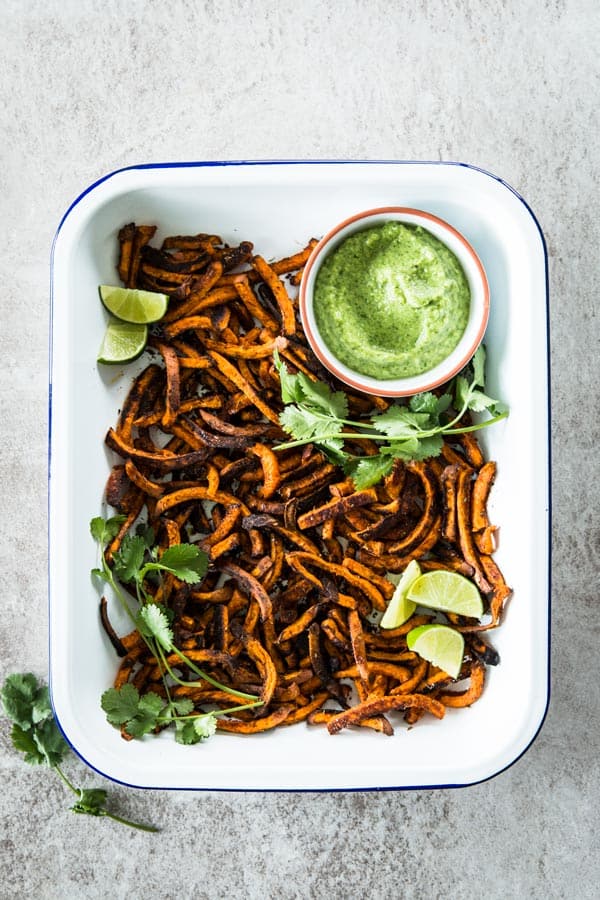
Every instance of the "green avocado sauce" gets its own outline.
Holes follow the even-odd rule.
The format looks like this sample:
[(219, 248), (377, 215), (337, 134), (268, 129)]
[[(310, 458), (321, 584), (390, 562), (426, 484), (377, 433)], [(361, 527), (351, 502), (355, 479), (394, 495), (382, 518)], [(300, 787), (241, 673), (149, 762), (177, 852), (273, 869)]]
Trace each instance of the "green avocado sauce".
[(316, 277), (313, 302), (316, 324), (324, 342), (339, 360), (356, 372), (384, 380), (418, 375), (432, 368), (449, 356), (457, 345), (466, 327), (470, 306), (470, 289), (464, 272), (455, 254), (432, 234), (419, 226), (390, 221), (352, 234), (326, 257)]

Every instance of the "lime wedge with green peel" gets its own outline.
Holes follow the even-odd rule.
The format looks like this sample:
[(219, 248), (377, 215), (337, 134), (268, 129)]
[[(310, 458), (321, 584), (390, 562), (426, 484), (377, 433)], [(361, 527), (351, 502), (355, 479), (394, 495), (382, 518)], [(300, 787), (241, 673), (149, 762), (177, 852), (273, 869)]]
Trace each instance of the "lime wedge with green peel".
[(481, 618), (484, 611), (481, 596), (476, 586), (465, 577), (457, 573), (445, 570), (434, 570), (423, 574), (413, 583), (408, 591), (408, 599), (421, 606), (441, 611), (449, 612), (468, 617)]
[(388, 574), (388, 579), (396, 582), (396, 587), (380, 623), (380, 627), (386, 629), (394, 629), (405, 623), (412, 615), (417, 605), (407, 597), (408, 590), (422, 573), (417, 560), (412, 560), (400, 577)]
[(104, 364), (121, 364), (130, 362), (139, 357), (145, 348), (148, 336), (148, 327), (144, 324), (127, 323), (114, 319), (109, 322), (101, 347), (98, 354), (97, 361)]
[(125, 288), (116, 286), (100, 285), (99, 292), (102, 303), (110, 313), (121, 321), (138, 324), (148, 324), (158, 321), (164, 316), (168, 306), (169, 298), (165, 294), (130, 288)]
[(457, 678), (461, 669), (464, 653), (464, 640), (462, 634), (447, 626), (439, 624), (426, 624), (413, 629), (407, 634), (407, 645), (410, 650), (415, 652), (424, 659), (441, 669), (453, 678)]

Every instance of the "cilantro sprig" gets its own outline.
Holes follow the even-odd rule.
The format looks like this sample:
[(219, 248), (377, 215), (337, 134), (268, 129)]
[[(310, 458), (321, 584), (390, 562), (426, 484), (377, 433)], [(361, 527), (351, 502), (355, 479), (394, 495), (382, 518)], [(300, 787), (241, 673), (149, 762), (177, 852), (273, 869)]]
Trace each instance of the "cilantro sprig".
[[(154, 546), (154, 534), (152, 529), (141, 526), (135, 534), (126, 533), (113, 559), (113, 570), (110, 569), (103, 558), (102, 568), (93, 570), (93, 574), (113, 585), (115, 578), (125, 584), (130, 583), (134, 585), (140, 602), (153, 602), (152, 594), (146, 589), (145, 582), (150, 573), (166, 572), (187, 583), (194, 584), (202, 580), (208, 568), (208, 557), (200, 548), (189, 544), (179, 544), (166, 549), (159, 558), (158, 547)], [(118, 515), (108, 519), (97, 517), (90, 521), (90, 531), (93, 538), (103, 547), (116, 536), (125, 517)]]
[[(393, 404), (386, 411), (372, 414), (367, 422), (348, 419), (348, 399), (342, 391), (334, 392), (323, 382), (313, 381), (301, 372), (291, 374), (275, 350), (274, 362), (280, 378), (282, 400), (286, 405), (280, 416), (280, 425), (294, 439), (278, 445), (275, 449), (280, 450), (313, 443), (320, 448), (331, 461), (339, 465), (353, 480), (357, 489), (369, 487), (391, 472), (395, 460), (419, 460), (440, 455), (444, 438), (479, 430), (503, 419), (508, 415), (508, 407), (484, 393), (485, 350), (481, 344), (470, 363), (451, 384), (448, 392), (438, 397), (431, 392), (422, 392), (411, 397), (407, 405)], [(356, 455), (345, 449), (345, 442), (367, 440), (380, 442), (378, 454), (370, 456)], [(490, 418), (461, 427), (460, 422), (468, 411), (489, 413)]]
[(176, 700), (166, 701), (154, 692), (148, 692), (141, 696), (133, 684), (127, 683), (118, 688), (110, 688), (102, 694), (101, 704), (109, 722), (114, 725), (123, 727), (126, 733), (132, 737), (138, 737), (160, 728), (175, 724), (175, 740), (183, 744), (194, 744), (211, 736), (215, 733), (217, 725), (217, 716), (227, 712), (234, 712), (254, 707), (258, 703), (250, 703), (236, 706), (229, 709), (202, 713), (194, 713), (194, 703), (187, 698)]
[(47, 686), (39, 683), (34, 674), (9, 674), (0, 692), (0, 696), (5, 715), (12, 723), (11, 738), (14, 748), (23, 753), (25, 762), (32, 765), (43, 765), (54, 770), (77, 799), (70, 809), (76, 813), (108, 818), (132, 828), (148, 832), (158, 832), (156, 827), (130, 821), (106, 809), (108, 795), (106, 790), (99, 788), (79, 788), (73, 785), (60, 766), (69, 750), (55, 720), (51, 706)]
[[(112, 569), (107, 562), (103, 547), (119, 533), (124, 516), (115, 516), (108, 519), (97, 517), (91, 520), (89, 531), (101, 548), (101, 567), (92, 570), (92, 574), (109, 585), (157, 662), (161, 673), (166, 699), (151, 691), (141, 696), (134, 686), (127, 683), (118, 688), (110, 688), (102, 694), (101, 705), (110, 723), (123, 729), (128, 736), (135, 738), (174, 725), (176, 742), (191, 744), (210, 737), (216, 729), (216, 716), (260, 706), (264, 702), (255, 695), (244, 693), (218, 681), (201, 669), (176, 646), (170, 620), (171, 611), (160, 606), (151, 592), (149, 580), (166, 572), (189, 584), (200, 583), (208, 568), (208, 557), (203, 550), (191, 544), (179, 544), (166, 549), (160, 556), (152, 529), (140, 525), (134, 535), (127, 532), (114, 556)], [(200, 686), (206, 681), (219, 690), (245, 702), (229, 708), (207, 712), (195, 713), (193, 703), (186, 699), (180, 700), (172, 698), (171, 689), (174, 684), (189, 687)], [(183, 681), (169, 660), (173, 654), (199, 677), (202, 681)], [(137, 612), (133, 611), (120, 584), (127, 584), (134, 588), (138, 604)]]

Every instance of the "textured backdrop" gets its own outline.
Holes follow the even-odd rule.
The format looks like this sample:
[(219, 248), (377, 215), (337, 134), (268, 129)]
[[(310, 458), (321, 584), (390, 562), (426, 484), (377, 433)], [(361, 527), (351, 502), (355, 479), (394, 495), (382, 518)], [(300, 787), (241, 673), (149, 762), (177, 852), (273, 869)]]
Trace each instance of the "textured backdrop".
[[(544, 729), (528, 753), (508, 771), (483, 785), (455, 791), (318, 795), (184, 795), (111, 789), (121, 813), (162, 825), (160, 837), (129, 832), (105, 821), (69, 814), (63, 785), (48, 772), (27, 768), (11, 749), (6, 722), (0, 724), (2, 787), (0, 798), (0, 897), (5, 898), (419, 898), (596, 898), (599, 880), (597, 715), (600, 705), (597, 673), (599, 523), (597, 383), (600, 224), (598, 215), (600, 70), (597, 48), (600, 14), (596, 0), (470, 0), (241, 2), (44, 0), (2, 0), (0, 142), (1, 405), (0, 458), (2, 508), (0, 554), (3, 585), (0, 624), (0, 676), (28, 668), (45, 677), (47, 665), (46, 517), (48, 266), (52, 235), (69, 202), (91, 181), (118, 167), (143, 161), (260, 158), (385, 158), (463, 160), (501, 175), (527, 198), (545, 230), (550, 255), (553, 437), (553, 698)], [(68, 767), (75, 781), (95, 780), (75, 758)]]

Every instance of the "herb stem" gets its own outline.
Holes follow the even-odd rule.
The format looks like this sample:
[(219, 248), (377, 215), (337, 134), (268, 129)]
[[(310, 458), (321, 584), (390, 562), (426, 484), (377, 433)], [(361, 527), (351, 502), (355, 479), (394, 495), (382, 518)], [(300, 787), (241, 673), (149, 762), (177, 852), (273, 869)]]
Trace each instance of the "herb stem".
[(108, 582), (112, 588), (120, 603), (124, 610), (132, 621), (135, 626), (136, 624), (136, 618), (129, 606), (123, 594), (117, 584), (110, 569), (106, 563), (103, 554), (102, 559), (103, 571)]
[(326, 440), (333, 439), (372, 439), (389, 440), (385, 435), (352, 433), (344, 432), (332, 432), (332, 433), (300, 439), (279, 444), (271, 448), (275, 451), (290, 449), (312, 443), (317, 445)]
[(223, 715), (257, 707), (263, 705), (263, 700), (258, 700), (251, 703), (236, 706), (225, 709), (214, 710), (208, 713), (195, 713), (183, 716), (177, 715), (172, 717), (166, 716), (162, 717), (158, 717), (157, 722), (162, 723), (169, 723), (173, 721), (178, 721), (193, 720), (208, 715), (212, 715), (216, 717)]
[[(136, 617), (132, 612), (125, 598), (123, 593), (116, 582), (111, 571), (108, 567), (103, 556), (103, 568), (108, 582), (112, 588), (121, 605), (132, 621), (136, 629), (144, 642), (154, 657), (157, 657), (156, 649), (154, 642), (140, 631)], [(140, 605), (144, 604), (139, 597), (139, 592), (138, 585), (136, 582), (136, 589)], [(163, 676), (163, 682), (168, 693), (168, 688)]]
[(315, 437), (304, 438), (279, 444), (272, 449), (276, 451), (290, 449), (310, 443), (318, 444), (326, 440), (337, 439), (350, 440), (373, 440), (393, 444), (395, 440), (402, 441), (413, 437), (420, 439), (431, 437), (439, 434), (445, 436), (473, 432), (489, 426), (507, 417), (509, 412), (504, 412), (484, 421), (468, 426), (456, 428), (452, 427), (463, 415), (464, 410), (460, 417), (455, 417), (450, 423), (440, 428), (419, 431), (400, 437), (395, 438), (389, 435), (378, 433), (343, 432), (337, 431)]
[(455, 428), (445, 427), (441, 433), (445, 435), (459, 434), (468, 433), (480, 430), (508, 417), (509, 414), (507, 410), (493, 417), (472, 425)]
[(154, 826), (131, 821), (108, 811), (104, 810), (101, 814), (123, 825), (139, 830), (150, 833), (157, 833), (161, 830)]
[[(107, 817), (119, 823), (138, 830), (152, 833), (156, 833), (160, 830), (154, 826), (137, 823), (103, 809), (98, 811), (97, 815), (100, 817)], [(51, 766), (57, 773), (64, 783), (75, 795), (80, 796), (80, 792), (71, 782), (62, 770), (58, 765)]]
[(79, 795), (79, 792), (70, 781), (58, 765), (51, 766), (57, 773), (66, 785), (71, 791), (77, 795)]
[[(238, 691), (219, 682), (201, 670), (174, 645), (171, 649), (183, 662), (205, 681), (214, 687), (236, 697), (254, 702), (258, 700), (257, 696)], [(163, 662), (170, 676), (179, 684), (183, 686), (193, 686), (195, 682), (184, 682), (175, 675), (161, 649), (160, 646), (158, 648)]]
[[(161, 668), (161, 677), (165, 690), (169, 706), (172, 707), (173, 703), (167, 678), (167, 673)], [(160, 657), (164, 664), (167, 665), (159, 643), (155, 640), (150, 639), (155, 649), (153, 652), (156, 658)]]
[(214, 713), (217, 716), (242, 711), (248, 709), (255, 708), (264, 704), (263, 700), (254, 701), (256, 702), (241, 705), (225, 709), (226, 710), (219, 710)]

